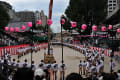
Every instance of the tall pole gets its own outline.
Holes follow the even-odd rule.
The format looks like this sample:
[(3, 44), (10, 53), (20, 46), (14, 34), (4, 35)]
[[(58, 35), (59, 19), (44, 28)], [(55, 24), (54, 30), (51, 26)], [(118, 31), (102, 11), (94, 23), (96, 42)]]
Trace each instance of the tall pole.
[[(63, 41), (62, 28), (62, 23), (61, 26), (61, 42), (62, 54), (62, 66), (64, 62), (63, 57)], [(64, 74), (63, 72), (62, 79), (63, 80), (64, 80)], [(64, 67), (63, 68), (64, 70)]]
[[(31, 69), (32, 67), (32, 59), (33, 47), (34, 43), (33, 45), (33, 34), (32, 34), (32, 38), (31, 45)], [(32, 28), (32, 33), (33, 33), (33, 26)]]
[(112, 74), (112, 58), (114, 53), (113, 46), (114, 48), (113, 43), (113, 26), (112, 28), (112, 48), (111, 59), (111, 67), (110, 71)]
[[(48, 26), (48, 55), (50, 55), (50, 39), (51, 35), (50, 30), (50, 26)], [(53, 4), (53, 0), (50, 0), (49, 9), (49, 19), (52, 19), (52, 12)]]

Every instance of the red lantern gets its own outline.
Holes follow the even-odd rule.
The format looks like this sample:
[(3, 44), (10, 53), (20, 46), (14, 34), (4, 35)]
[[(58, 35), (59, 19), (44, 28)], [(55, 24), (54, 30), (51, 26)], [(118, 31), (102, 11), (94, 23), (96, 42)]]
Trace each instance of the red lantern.
[(21, 30), (25, 30), (27, 28), (24, 26), (25, 25), (21, 26)]
[(52, 20), (50, 18), (47, 22), (48, 25), (52, 25)]
[(39, 19), (37, 22), (38, 25), (41, 25), (42, 23), (41, 19), (40, 21)]
[(120, 28), (118, 28), (117, 30), (117, 34), (118, 32), (120, 35)]
[(85, 30), (87, 27), (87, 25), (85, 24), (82, 25), (82, 30)]
[(15, 32), (19, 32), (19, 27), (15, 27)]
[(10, 32), (14, 32), (14, 28), (12, 27), (10, 27)]
[(107, 29), (111, 30), (113, 28), (112, 25), (109, 25), (109, 28)]
[(104, 26), (103, 25), (101, 29), (103, 32), (108, 30), (107, 29), (105, 26)]
[(9, 27), (5, 27), (5, 31), (8, 31), (9, 29)]
[(76, 22), (72, 22), (71, 25), (72, 27), (76, 27), (77, 25), (77, 23)]
[(92, 28), (93, 31), (97, 31), (97, 26), (94, 25)]
[(61, 19), (60, 22), (60, 24), (65, 24), (65, 19)]
[(27, 26), (28, 24), (28, 27), (32, 27), (32, 22), (28, 22)]

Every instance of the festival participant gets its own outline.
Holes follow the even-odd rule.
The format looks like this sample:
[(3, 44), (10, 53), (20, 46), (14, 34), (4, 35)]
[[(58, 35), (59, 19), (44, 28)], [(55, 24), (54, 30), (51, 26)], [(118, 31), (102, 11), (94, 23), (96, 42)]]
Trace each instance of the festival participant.
[(101, 55), (101, 58), (104, 62), (104, 56), (105, 56), (103, 52)]
[(54, 78), (54, 80), (57, 80), (57, 77), (58, 65), (55, 60), (53, 65), (52, 63), (52, 67)]
[(97, 72), (96, 68), (96, 64), (92, 64), (89, 70), (89, 71), (91, 74), (92, 75)]
[(113, 73), (114, 72), (115, 66), (116, 66), (114, 62), (112, 61), (114, 60), (110, 60), (110, 70), (111, 68)]
[(66, 66), (63, 61), (63, 65), (62, 63), (59, 68), (60, 72), (60, 80), (64, 79), (62, 78), (64, 77), (65, 79), (65, 74)]
[(44, 61), (42, 59), (38, 66), (38, 68), (40, 68), (44, 70), (45, 69), (44, 65)]
[(11, 57), (9, 57), (7, 61), (8, 61), (8, 65), (11, 65), (12, 64)]
[(31, 69), (34, 71), (36, 70), (36, 64), (35, 66), (34, 61), (32, 61)]
[(85, 64), (86, 64), (86, 76), (88, 76), (89, 66), (90, 65), (88, 59)]
[(44, 50), (44, 55), (47, 55), (47, 51), (45, 47)]
[(13, 62), (12, 60), (11, 65), (15, 67), (16, 66), (16, 62), (15, 61), (17, 60), (13, 59)]
[(23, 65), (24, 68), (27, 68), (28, 66), (27, 58), (26, 60), (25, 58)]
[(1, 57), (0, 62), (3, 63), (4, 63), (4, 59), (5, 58)]
[(81, 60), (80, 59), (79, 70), (79, 74), (82, 75), (82, 65), (83, 65)]
[(104, 72), (104, 62), (101, 58), (100, 60), (100, 67), (101, 65), (100, 69), (100, 73)]
[(83, 75), (85, 75), (86, 67), (86, 61), (84, 61), (82, 67), (83, 65)]
[(53, 55), (53, 48), (54, 47), (50, 46), (50, 54)]
[(22, 68), (22, 65), (19, 60), (17, 60), (16, 67), (18, 68)]

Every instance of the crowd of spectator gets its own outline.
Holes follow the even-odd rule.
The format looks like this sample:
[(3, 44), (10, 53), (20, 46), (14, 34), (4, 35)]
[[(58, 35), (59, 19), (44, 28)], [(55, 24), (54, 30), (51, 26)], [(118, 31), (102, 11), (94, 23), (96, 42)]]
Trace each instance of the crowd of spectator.
[[(57, 73), (59, 70), (60, 74), (60, 80), (63, 80), (63, 77), (66, 80), (120, 80), (120, 70), (117, 71), (119, 72), (114, 72), (115, 65), (113, 61), (112, 60), (112, 65), (111, 62), (110, 60), (110, 67), (112, 66), (112, 73), (104, 73), (104, 54), (101, 54), (101, 56), (98, 55), (98, 51), (97, 50), (93, 50), (92, 52), (88, 49), (86, 47), (82, 48), (80, 47), (79, 49), (81, 53), (83, 53), (85, 57), (85, 60), (83, 61), (80, 60), (80, 62), (81, 63), (75, 64), (80, 66), (78, 66), (79, 68), (78, 73), (72, 73), (65, 77), (65, 72), (67, 68), (66, 64), (57, 64), (55, 60), (53, 64), (51, 64), (48, 60), (48, 62), (46, 65), (42, 59), (37, 67), (34, 62), (33, 60), (31, 64), (28, 64), (27, 59), (24, 60), (24, 62), (20, 62), (20, 60), (16, 60), (16, 59), (11, 60), (11, 57), (8, 51), (2, 58), (1, 56), (0, 63), (0, 80), (7, 80), (7, 77), (10, 80), (58, 80)], [(85, 77), (82, 76), (84, 75)]]
[(0, 44), (1, 46), (5, 46), (16, 45), (17, 43), (15, 40), (10, 38), (10, 37), (0, 34)]

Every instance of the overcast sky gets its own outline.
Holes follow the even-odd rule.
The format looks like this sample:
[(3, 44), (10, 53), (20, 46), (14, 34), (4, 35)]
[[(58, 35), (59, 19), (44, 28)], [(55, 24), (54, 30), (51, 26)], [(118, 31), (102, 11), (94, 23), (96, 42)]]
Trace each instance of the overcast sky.
[[(32, 11), (39, 10), (39, 11), (44, 10), (44, 12), (47, 16), (48, 15), (48, 11), (49, 5), (50, 0), (2, 0), (0, 1), (5, 1), (10, 3), (13, 7), (14, 10), (15, 8), (15, 11), (21, 11), (28, 10)], [(51, 26), (54, 32), (59, 32), (60, 30), (60, 26), (59, 22), (60, 18), (61, 15), (65, 13), (64, 12), (67, 7), (69, 3), (69, 0), (52, 0), (54, 1), (53, 6), (53, 15), (52, 20), (53, 18), (53, 22), (52, 26)]]

